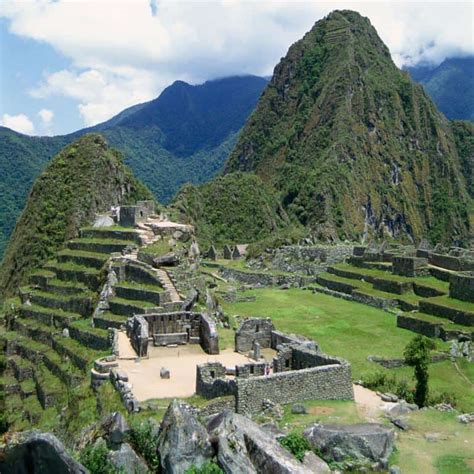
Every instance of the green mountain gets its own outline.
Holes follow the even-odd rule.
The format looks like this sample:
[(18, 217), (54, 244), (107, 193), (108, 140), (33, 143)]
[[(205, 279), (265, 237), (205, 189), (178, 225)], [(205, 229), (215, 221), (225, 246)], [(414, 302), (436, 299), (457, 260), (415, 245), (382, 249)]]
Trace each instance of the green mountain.
[(29, 137), (4, 128), (0, 128), (0, 168), (2, 172), (0, 179), (0, 258), (20, 212), (23, 207), (32, 184), (48, 161), (66, 145), (86, 133), (98, 132), (105, 136), (109, 144), (122, 152), (125, 162), (142, 181), (149, 187), (160, 202), (168, 202), (185, 182), (200, 183), (207, 181), (221, 169), (236, 141), (239, 132), (254, 107), (268, 80), (253, 76), (240, 76), (211, 81), (195, 86), (179, 81), (169, 87), (155, 100), (128, 108), (103, 124), (68, 135), (53, 137)]
[(422, 84), (427, 92), (440, 110), (450, 119), (457, 119), (474, 121), (474, 56), (461, 58), (448, 58), (436, 67), (419, 65), (407, 69), (414, 80)]
[(198, 186), (190, 184), (183, 187), (174, 200), (171, 207), (174, 212), (178, 212), (177, 219), (194, 225), (200, 242), (205, 246), (210, 244), (241, 243), (255, 242), (266, 238), (289, 224), (288, 218), (279, 204), (276, 196), (270, 188), (255, 174), (237, 172), (218, 177), (205, 184)]
[(225, 167), (225, 173), (240, 171), (255, 173), (278, 193), (280, 201), (289, 214), (322, 238), (356, 239), (374, 237), (415, 240), (426, 236), (435, 241), (466, 241), (469, 229), (467, 210), (468, 197), (451, 124), (436, 108), (421, 86), (413, 82), (407, 73), (399, 70), (392, 61), (389, 51), (367, 19), (352, 11), (335, 11), (320, 21), (299, 41), (293, 45), (275, 69), (273, 77), (240, 135), (238, 142)]
[(131, 172), (123, 163), (120, 153), (109, 148), (103, 137), (97, 134), (88, 134), (64, 148), (56, 157), (51, 160), (35, 182), (28, 198), (26, 206), (17, 222), (0, 269), (0, 289), (7, 294), (12, 293), (24, 279), (28, 272), (44, 263), (65, 241), (75, 237), (80, 227), (88, 224), (94, 217), (95, 213), (108, 210), (112, 205), (131, 203), (145, 199), (152, 199), (152, 193), (133, 176)]

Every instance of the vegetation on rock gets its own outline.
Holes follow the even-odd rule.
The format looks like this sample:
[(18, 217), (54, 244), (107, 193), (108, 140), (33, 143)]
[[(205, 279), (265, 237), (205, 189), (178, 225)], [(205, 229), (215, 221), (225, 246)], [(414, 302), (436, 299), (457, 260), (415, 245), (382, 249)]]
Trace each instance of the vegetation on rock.
[(389, 52), (367, 19), (352, 11), (335, 11), (314, 25), (312, 30), (290, 48), (287, 54), (275, 68), (274, 75), (242, 132), (238, 142), (225, 167), (225, 172), (245, 171), (254, 172), (265, 182), (275, 188), (285, 209), (302, 224), (311, 228), (322, 238), (358, 239), (366, 236), (415, 239), (428, 236), (434, 241), (466, 240), (468, 234), (467, 195), (460, 169), (460, 162), (450, 122), (436, 108), (421, 86), (414, 83), (406, 72), (399, 71), (393, 62)]
[(183, 188), (172, 203), (172, 208), (178, 219), (189, 222), (194, 225), (200, 241), (205, 245), (212, 243), (222, 244), (227, 243), (244, 243), (256, 241), (263, 239), (289, 223), (285, 214), (272, 191), (262, 181), (258, 176), (248, 173), (235, 173), (215, 178), (210, 182), (198, 187), (190, 184)]
[(255, 105), (267, 81), (263, 78), (252, 76), (242, 76), (209, 81), (201, 85), (193, 86), (179, 81), (166, 88), (157, 99), (125, 110), (105, 123), (67, 135), (52, 137), (29, 137), (0, 126), (0, 168), (2, 172), (0, 179), (0, 259), (3, 253), (16, 220), (25, 204), (28, 193), (35, 179), (44, 168), (47, 162), (65, 146), (88, 132), (99, 132), (106, 138), (108, 143), (123, 154), (125, 163), (133, 170), (134, 174), (146, 184), (159, 202), (168, 202), (185, 182), (202, 183), (208, 180), (220, 170), (236, 142), (238, 134)]
[(152, 199), (152, 193), (135, 178), (129, 169), (123, 164), (121, 156), (118, 152), (109, 148), (105, 140), (99, 134), (88, 134), (65, 148), (51, 161), (35, 183), (29, 196), (27, 204), (19, 219), (14, 231), (0, 268), (0, 289), (6, 294), (11, 294), (23, 280), (29, 271), (45, 262), (66, 241), (77, 236), (80, 227), (90, 223), (94, 217), (95, 213), (107, 211), (113, 205), (134, 203), (141, 199)]

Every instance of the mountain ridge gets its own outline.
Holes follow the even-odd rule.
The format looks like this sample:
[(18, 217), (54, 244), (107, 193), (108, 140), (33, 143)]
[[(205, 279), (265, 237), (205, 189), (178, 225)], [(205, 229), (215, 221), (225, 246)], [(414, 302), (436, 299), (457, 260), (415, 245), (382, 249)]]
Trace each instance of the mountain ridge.
[(239, 171), (254, 172), (277, 190), (284, 208), (304, 225), (312, 228), (320, 238), (360, 240), (373, 237), (415, 240), (428, 236), (434, 241), (464, 241), (468, 236), (467, 195), (450, 123), (436, 108), (423, 89), (395, 66), (389, 52), (368, 20), (355, 12), (345, 10), (334, 12), (318, 22), (302, 39), (291, 46), (287, 54), (276, 67), (273, 77), (240, 135), (239, 142), (225, 165), (224, 174)]

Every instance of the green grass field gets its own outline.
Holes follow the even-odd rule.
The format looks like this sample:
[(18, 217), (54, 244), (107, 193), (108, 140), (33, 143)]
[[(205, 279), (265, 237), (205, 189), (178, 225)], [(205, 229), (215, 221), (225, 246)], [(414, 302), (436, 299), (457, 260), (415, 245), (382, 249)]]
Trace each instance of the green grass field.
[[(250, 316), (271, 317), (277, 329), (287, 332), (301, 334), (315, 340), (324, 352), (345, 358), (351, 363), (353, 379), (358, 379), (369, 373), (388, 370), (366, 359), (370, 355), (388, 358), (402, 358), (404, 348), (414, 336), (412, 332), (396, 327), (396, 315), (358, 303), (347, 301), (322, 294), (314, 294), (309, 291), (294, 289), (284, 291), (276, 289), (260, 289), (245, 292), (244, 295), (256, 295), (256, 300), (252, 302), (222, 303), (225, 312), (232, 316)], [(454, 394), (461, 410), (474, 411), (474, 394), (463, 377), (458, 373), (450, 360), (430, 365), (430, 381), (432, 389), (438, 393), (445, 392)], [(399, 369), (393, 369), (389, 372), (412, 383), (412, 369), (404, 367)], [(472, 364), (461, 362), (458, 365), (463, 374), (474, 384), (474, 371)], [(232, 342), (232, 332), (223, 330), (221, 334), (222, 341), (227, 348)], [(448, 343), (436, 340), (437, 349), (442, 351), (450, 348)]]

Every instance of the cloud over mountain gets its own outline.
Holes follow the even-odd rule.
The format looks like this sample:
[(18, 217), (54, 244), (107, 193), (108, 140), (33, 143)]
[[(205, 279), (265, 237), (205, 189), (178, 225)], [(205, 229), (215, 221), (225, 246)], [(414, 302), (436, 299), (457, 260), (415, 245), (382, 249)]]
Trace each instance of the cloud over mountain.
[[(334, 9), (351, 8), (369, 17), (389, 47), (398, 65), (410, 65), (422, 61), (440, 63), (446, 56), (472, 54), (472, 4), (468, 2), (455, 3), (449, 2), (360, 2), (352, 1), (330, 2), (305, 2), (257, 0), (235, 0), (206, 2), (166, 0), (132, 0), (88, 2), (37, 0), (4, 0), (0, 8), (0, 15), (8, 18), (11, 33), (47, 43), (72, 61), (68, 70), (49, 71), (32, 94), (43, 97), (55, 94), (75, 98), (80, 102), (79, 111), (85, 124), (90, 125), (106, 119), (126, 106), (154, 98), (169, 83), (177, 79), (197, 83), (212, 78), (245, 73), (268, 75), (289, 46), (311, 27), (313, 23)], [(439, 18), (444, 18), (441, 29)]]

